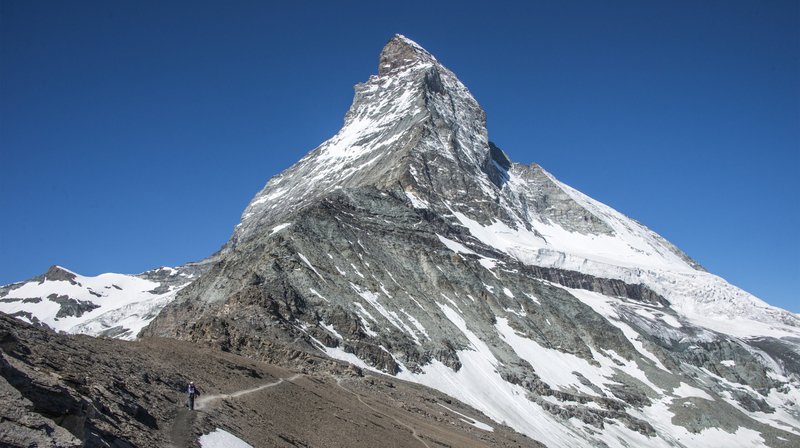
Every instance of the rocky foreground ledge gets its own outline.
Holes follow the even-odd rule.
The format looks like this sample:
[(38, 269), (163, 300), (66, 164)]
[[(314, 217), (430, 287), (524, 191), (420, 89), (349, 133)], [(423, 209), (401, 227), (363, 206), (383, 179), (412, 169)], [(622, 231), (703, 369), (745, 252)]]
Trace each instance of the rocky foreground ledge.
[[(478, 412), (438, 392), (391, 378), (372, 374), (343, 364), (301, 353), (283, 367), (258, 362), (231, 354), (171, 339), (146, 339), (135, 342), (65, 335), (29, 325), (0, 313), (0, 445), (16, 447), (197, 447), (199, 437), (220, 427), (256, 447), (488, 446), (505, 447), (536, 447), (542, 445), (490, 420)], [(184, 406), (183, 387), (190, 379), (196, 382), (206, 398), (202, 409), (191, 412)]]

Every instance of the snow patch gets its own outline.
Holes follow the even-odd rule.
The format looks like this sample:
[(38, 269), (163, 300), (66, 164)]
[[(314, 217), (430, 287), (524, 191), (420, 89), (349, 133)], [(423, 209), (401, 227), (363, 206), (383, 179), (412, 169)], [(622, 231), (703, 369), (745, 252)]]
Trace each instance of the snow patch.
[(202, 435), (198, 440), (198, 442), (202, 448), (254, 448), (254, 447), (241, 439), (224, 430), (217, 428), (217, 429), (208, 434)]
[(341, 336), (341, 334), (337, 332), (333, 326), (334, 325), (327, 324), (321, 320), (320, 325), (322, 327), (339, 339), (341, 340), (345, 339)]
[(297, 252), (298, 255), (301, 259), (319, 278), (323, 280), (323, 282), (327, 282), (325, 279), (310, 262), (302, 253)]
[(478, 255), (477, 253), (469, 249), (460, 243), (449, 239), (438, 234), (436, 234), (439, 240), (449, 249), (457, 253), (462, 253), (467, 254)]
[(689, 385), (685, 383), (681, 382), (679, 386), (672, 391), (672, 394), (678, 397), (685, 398), (695, 397), (711, 401), (715, 401), (714, 398), (704, 391), (698, 388)]
[(499, 262), (495, 259), (483, 256), (473, 251), (462, 244), (453, 240), (451, 240), (438, 234), (436, 234), (439, 240), (449, 249), (456, 253), (463, 254), (474, 255), (480, 257), (478, 261), (483, 267), (491, 272), (497, 279), (497, 276), (491, 271)]
[(460, 420), (461, 420), (479, 429), (490, 432), (494, 432), (494, 428), (489, 425), (476, 420), (464, 414), (458, 412), (440, 403), (437, 404), (442, 407), (455, 414), (461, 417)]
[(274, 234), (288, 227), (293, 223), (290, 222), (288, 223), (279, 224), (271, 229), (270, 234)]
[(326, 302), (330, 302), (328, 299), (323, 296), (313, 288), (309, 288), (310, 292), (321, 299)]
[(530, 299), (538, 305), (542, 305), (541, 304), (540, 300), (536, 297), (530, 294), (526, 293), (523, 294)]
[(405, 191), (405, 194), (411, 203), (414, 208), (419, 209), (428, 209), (430, 206), (428, 202), (416, 196), (413, 192), (409, 191)]

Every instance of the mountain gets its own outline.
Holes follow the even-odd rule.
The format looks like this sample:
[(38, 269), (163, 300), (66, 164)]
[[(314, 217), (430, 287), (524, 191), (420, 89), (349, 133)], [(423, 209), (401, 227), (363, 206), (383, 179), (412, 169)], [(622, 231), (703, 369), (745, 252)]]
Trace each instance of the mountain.
[(177, 268), (162, 267), (135, 275), (108, 273), (92, 277), (82, 276), (60, 266), (53, 266), (44, 274), (25, 281), (0, 287), (0, 311), (30, 323), (45, 326), (54, 330), (96, 336), (105, 336), (126, 339), (134, 339), (137, 333), (158, 314), (165, 305), (174, 299), (176, 293), (207, 269), (211, 257), (203, 262), (186, 264)]
[(539, 166), (515, 164), (488, 137), (485, 114), (466, 87), (430, 53), (404, 36), (395, 36), (381, 52), (377, 74), (355, 88), (355, 97), (341, 130), (286, 171), (271, 179), (250, 203), (218, 263), (182, 291), (142, 333), (208, 343), (251, 357), (275, 361), (275, 343), (290, 344), (441, 390), (549, 446), (637, 445), (660, 446), (790, 446), (799, 443), (800, 421), (797, 408), (799, 317), (773, 307), (706, 271), (676, 247), (642, 225), (565, 185)]
[(550, 447), (579, 446), (756, 446), (789, 447), (800, 443), (800, 317), (765, 303), (707, 271), (671, 243), (639, 223), (561, 183), (541, 166), (516, 164), (488, 138), (485, 113), (458, 78), (420, 45), (398, 34), (387, 43), (379, 57), (378, 73), (355, 87), (355, 98), (340, 131), (284, 172), (272, 178), (247, 206), (229, 242), (204, 265), (206, 270), (180, 289), (139, 335), (182, 340), (278, 365), (321, 353), (361, 368), (432, 388), (457, 399), (492, 419)]

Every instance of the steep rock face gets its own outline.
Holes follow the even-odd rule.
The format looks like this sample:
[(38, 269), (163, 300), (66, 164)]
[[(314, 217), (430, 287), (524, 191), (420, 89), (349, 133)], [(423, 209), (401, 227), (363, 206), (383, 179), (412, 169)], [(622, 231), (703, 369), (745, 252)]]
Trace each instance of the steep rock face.
[(355, 98), (341, 131), (287, 170), (271, 179), (247, 206), (233, 236), (208, 272), (182, 290), (142, 334), (149, 336), (166, 336), (207, 343), (258, 359), (273, 360), (293, 355), (285, 350), (315, 352), (436, 388), (482, 410), (485, 414), (551, 446), (712, 446), (796, 446), (800, 427), (797, 357), (799, 317), (772, 307), (707, 272), (677, 248), (642, 225), (563, 184), (540, 167), (515, 164), (489, 140), (482, 109), (457, 77), (417, 44), (398, 35), (381, 52), (378, 75), (357, 86)]

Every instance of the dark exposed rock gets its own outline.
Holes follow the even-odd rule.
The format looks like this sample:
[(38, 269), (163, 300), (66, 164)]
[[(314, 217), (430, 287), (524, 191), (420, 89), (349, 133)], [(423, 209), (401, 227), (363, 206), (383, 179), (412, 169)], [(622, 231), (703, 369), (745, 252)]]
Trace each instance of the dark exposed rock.
[(630, 385), (624, 384), (610, 384), (606, 386), (611, 390), (615, 397), (630, 405), (640, 408), (650, 405), (651, 402), (646, 395), (638, 389)]
[(43, 276), (43, 280), (58, 281), (66, 281), (74, 285), (80, 285), (76, 282), (76, 278), (75, 274), (53, 264)]
[(6, 298), (0, 299), (0, 303), (11, 303), (15, 302), (30, 303), (38, 303), (42, 301), (42, 299), (38, 297), (33, 297), (35, 298)]
[[(764, 365), (756, 359), (752, 353), (744, 348), (738, 341), (722, 336), (715, 340), (708, 342), (698, 341), (691, 344), (675, 344), (669, 354), (680, 363), (685, 363), (706, 369), (733, 382), (738, 382), (749, 385), (758, 391), (764, 393), (777, 384), (771, 379)], [(724, 361), (731, 361), (735, 363), (734, 367), (728, 367), (721, 363)]]
[(73, 316), (78, 317), (82, 316), (83, 314), (99, 307), (100, 306), (89, 301), (77, 300), (64, 295), (58, 295), (54, 293), (48, 296), (47, 299), (53, 302), (58, 303), (61, 307), (55, 317), (60, 318)]
[(9, 315), (16, 317), (20, 317), (25, 319), (35, 325), (43, 326), (47, 326), (40, 322), (38, 318), (31, 313), (26, 311), (18, 311)]
[(420, 60), (427, 61), (432, 61), (435, 59), (429, 53), (420, 47), (399, 36), (397, 36), (388, 42), (382, 51), (379, 58), (379, 74), (383, 74), (411, 64)]
[(58, 425), (54, 421), (35, 412), (33, 404), (28, 400), (17, 390), (8, 383), (4, 377), (0, 377), (0, 400), (2, 400), (2, 418), (0, 418), (0, 445), (14, 447), (43, 447), (76, 448), (82, 446), (82, 442), (64, 428)]
[(751, 412), (774, 413), (775, 409), (766, 402), (763, 397), (756, 396), (740, 389), (735, 389), (730, 392), (735, 400), (745, 409)]
[(748, 343), (757, 347), (782, 362), (787, 371), (796, 373), (800, 377), (800, 354), (796, 347), (800, 344), (800, 340), (783, 340), (767, 337), (749, 339)]

